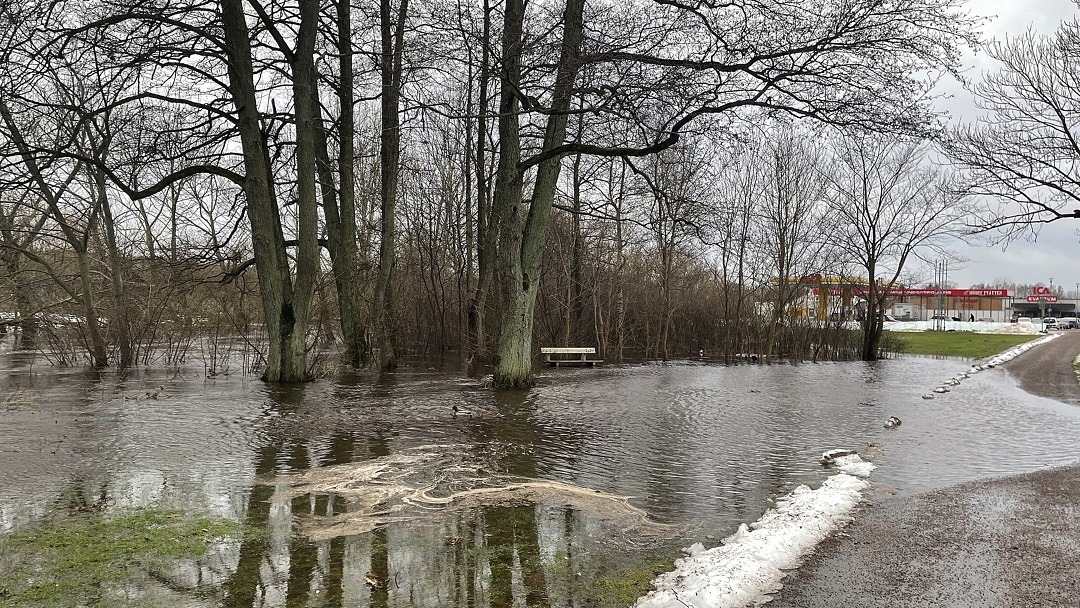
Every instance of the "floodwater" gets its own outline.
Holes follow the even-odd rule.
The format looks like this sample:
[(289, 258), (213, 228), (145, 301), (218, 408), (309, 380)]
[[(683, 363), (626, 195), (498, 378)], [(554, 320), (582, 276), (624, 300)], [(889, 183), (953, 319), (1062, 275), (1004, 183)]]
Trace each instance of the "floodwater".
[[(58, 509), (101, 500), (110, 511), (138, 507), (177, 508), (247, 522), (267, 532), (258, 538), (222, 543), (201, 560), (188, 561), (124, 588), (146, 606), (586, 606), (628, 603), (616, 590), (635, 572), (677, 556), (679, 548), (700, 540), (710, 547), (801, 483), (815, 486), (831, 473), (817, 462), (823, 450), (853, 447), (875, 458), (879, 467), (871, 479), (879, 492), (905, 493), (1077, 461), (1073, 449), (1080, 440), (1080, 408), (1027, 395), (1000, 368), (982, 372), (932, 401), (920, 398), (971, 362), (911, 357), (891, 361), (731, 367), (692, 363), (542, 370), (536, 389), (496, 393), (478, 379), (452, 369), (420, 368), (280, 388), (241, 376), (205, 378), (201, 368), (105, 373), (49, 368), (25, 353), (0, 354), (0, 531), (19, 529)], [(898, 429), (882, 427), (891, 415), (904, 420)], [(454, 416), (453, 405), (472, 411), (473, 417)]]

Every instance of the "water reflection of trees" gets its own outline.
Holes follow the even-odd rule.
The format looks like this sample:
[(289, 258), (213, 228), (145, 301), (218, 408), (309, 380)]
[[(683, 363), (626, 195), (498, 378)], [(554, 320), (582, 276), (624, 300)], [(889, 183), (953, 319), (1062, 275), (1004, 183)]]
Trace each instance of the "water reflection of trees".
[[(233, 412), (203, 391), (192, 400), (170, 385), (170, 401), (124, 402), (123, 396), (156, 377), (130, 378), (103, 389), (97, 375), (76, 390), (86, 404), (102, 411), (85, 425), (92, 436), (81, 441), (80, 458), (102, 445), (123, 453), (118, 461), (88, 459), (96, 475), (82, 480), (70, 499), (73, 506), (105, 498), (120, 508), (176, 503), (241, 520), (258, 532), (217, 545), (209, 555), (168, 568), (136, 584), (148, 598), (167, 589), (179, 604), (234, 606), (443, 606), (562, 605), (586, 592), (584, 582), (596, 575), (597, 539), (612, 537), (594, 517), (554, 503), (537, 504), (534, 500), (431, 514), (418, 522), (391, 525), (368, 533), (312, 542), (296, 532), (298, 519), (344, 513), (351, 507), (340, 497), (314, 493), (293, 498), (272, 482), (283, 474), (372, 459), (402, 452), (434, 429), (442, 439), (465, 446), (512, 446), (513, 450), (493, 457), (499, 472), (535, 479), (551, 474), (552, 462), (574, 462), (592, 437), (587, 420), (572, 420), (553, 425), (538, 417), (536, 393), (501, 394), (489, 400), (471, 387), (446, 392), (442, 375), (429, 381), (436, 388), (416, 389), (409, 381), (386, 379), (374, 384), (374, 394), (356, 395), (355, 387), (316, 385), (264, 389), (265, 400), (244, 403)], [(460, 401), (488, 416), (469, 421), (452, 419), (447, 401), (446, 422), (413, 424), (407, 413), (424, 411), (432, 399)], [(364, 582), (369, 573), (386, 588)], [(243, 485), (253, 475), (257, 482)]]
[[(363, 534), (312, 542), (295, 533), (293, 524), (299, 515), (333, 515), (348, 511), (350, 505), (339, 497), (308, 494), (285, 501), (274, 499), (281, 487), (270, 482), (252, 485), (247, 500), (246, 522), (264, 533), (248, 536), (241, 545), (236, 566), (225, 585), (223, 606), (365, 606), (372, 607), (449, 605), (464, 606), (550, 606), (584, 592), (583, 580), (594, 575), (598, 567), (591, 563), (596, 525), (571, 509), (530, 503), (482, 507), (416, 522), (394, 524)], [(260, 479), (272, 478), (275, 473), (329, 464), (314, 461), (306, 445), (291, 444), (262, 448), (257, 462)], [(369, 436), (358, 449), (372, 455), (388, 451), (385, 439)], [(356, 439), (344, 434), (333, 438), (336, 455), (348, 454)]]

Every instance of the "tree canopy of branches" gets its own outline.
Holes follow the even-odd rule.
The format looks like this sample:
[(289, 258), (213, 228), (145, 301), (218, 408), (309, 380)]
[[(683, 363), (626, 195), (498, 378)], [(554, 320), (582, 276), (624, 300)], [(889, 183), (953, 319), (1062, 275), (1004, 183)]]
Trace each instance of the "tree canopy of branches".
[[(531, 338), (541, 252), (560, 168), (559, 159), (569, 153), (630, 157), (654, 154), (675, 144), (685, 129), (700, 128), (697, 119), (711, 118), (709, 129), (733, 130), (753, 110), (818, 120), (835, 125), (927, 135), (935, 126), (926, 104), (918, 102), (930, 83), (919, 80), (927, 72), (956, 69), (959, 48), (975, 41), (970, 31), (973, 22), (960, 11), (960, 2), (941, 0), (896, 3), (862, 0), (809, 4), (784, 0), (752, 0), (718, 5), (632, 2), (608, 7), (603, 14), (586, 13), (580, 0), (567, 0), (561, 37), (547, 41), (545, 25), (532, 36), (525, 36), (526, 5), (508, 2), (503, 22), (498, 174), (495, 187), (495, 213), (500, 224), (501, 333), (495, 357), (495, 381), (498, 386), (516, 387), (531, 384)], [(590, 124), (587, 128), (566, 129), (567, 116), (576, 104), (575, 117)], [(529, 178), (533, 185), (527, 214), (521, 205)], [(558, 48), (558, 62), (550, 60)]]
[(1039, 225), (1067, 218), (1080, 218), (1080, 46), (1080, 21), (1065, 22), (1052, 37), (1040, 37), (1030, 31), (1016, 38), (990, 45), (987, 53), (1001, 64), (999, 70), (987, 75), (973, 88), (978, 104), (987, 112), (984, 116), (953, 131), (945, 143), (946, 153), (966, 172), (960, 187), (971, 194), (986, 198), (986, 210), (975, 218), (972, 228), (981, 232), (998, 232), (1001, 238), (1007, 239), (1029, 232), (1037, 233)]
[(866, 360), (877, 360), (882, 332), (887, 290), (896, 285), (910, 258), (925, 252), (941, 251), (941, 239), (954, 229), (958, 220), (964, 216), (963, 196), (950, 189), (946, 180), (938, 171), (923, 166), (924, 147), (890, 137), (854, 137), (841, 143), (830, 179), (830, 211), (835, 217), (835, 246), (841, 250), (843, 259), (851, 263), (868, 278), (869, 284), (865, 294), (867, 309), (863, 318), (862, 357)]
[[(496, 385), (517, 388), (532, 383), (533, 343), (549, 228), (561, 208), (573, 209), (570, 321), (575, 336), (585, 333), (588, 298), (599, 308), (599, 282), (608, 281), (619, 313), (596, 309), (592, 333), (630, 346), (626, 277), (632, 267), (657, 278), (661, 314), (638, 323), (650, 333), (644, 350), (670, 356), (684, 331), (678, 321), (684, 294), (713, 285), (716, 302), (738, 301), (734, 314), (748, 313), (749, 284), (771, 269), (784, 274), (813, 264), (796, 256), (814, 229), (799, 221), (798, 196), (818, 197), (795, 148), (779, 146), (771, 156), (773, 195), (768, 205), (747, 187), (719, 197), (713, 185), (737, 140), (752, 140), (757, 127), (774, 119), (925, 136), (939, 128), (926, 98), (934, 75), (957, 69), (960, 50), (976, 43), (975, 21), (963, 12), (963, 0), (822, 0), (745, 0), (717, 3), (622, 0), (481, 3), (260, 0), (107, 0), (91, 3), (41, 0), (2, 6), (20, 33), (4, 39), (0, 170), (36, 207), (3, 203), (0, 224), (45, 222), (83, 262), (69, 299), (89, 302), (94, 291), (108, 292), (110, 329), (127, 327), (123, 240), (144, 231), (146, 245), (127, 244), (153, 258), (161, 240), (175, 252), (185, 208), (199, 220), (207, 254), (231, 279), (254, 267), (266, 336), (264, 379), (288, 383), (308, 379), (323, 285), (332, 285), (341, 340), (352, 365), (372, 359), (392, 368), (404, 342), (467, 343), (472, 355), (491, 351)], [(591, 245), (596, 259), (611, 259), (617, 270), (586, 285), (585, 261)], [(24, 263), (36, 252), (13, 234), (4, 240)], [(799, 294), (781, 289), (775, 296), (777, 315)], [(439, 331), (409, 328), (398, 316), (441, 325)], [(173, 238), (158, 238), (156, 217), (169, 217)], [(609, 180), (604, 187), (587, 186), (586, 169)], [(94, 284), (95, 267), (108, 268), (109, 285)], [(82, 313), (91, 331), (96, 318), (91, 301)], [(755, 225), (754, 214), (767, 210), (772, 226)], [(715, 270), (708, 244), (722, 248)], [(775, 257), (775, 264), (750, 263), (751, 258)], [(95, 364), (109, 357), (95, 346)], [(763, 179), (747, 171), (746, 185)], [(78, 176), (68, 190), (64, 175)]]

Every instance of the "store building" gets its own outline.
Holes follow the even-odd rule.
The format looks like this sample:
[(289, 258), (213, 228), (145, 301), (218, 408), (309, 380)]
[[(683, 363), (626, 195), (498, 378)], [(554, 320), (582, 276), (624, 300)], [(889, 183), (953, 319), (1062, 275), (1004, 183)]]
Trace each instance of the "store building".
[(1017, 300), (1013, 291), (1005, 289), (974, 289), (894, 288), (888, 291), (891, 304), (889, 308), (890, 314), (898, 320), (926, 320), (939, 313), (956, 320), (990, 320), (996, 322), (1008, 322), (1014, 315), (1016, 310), (1015, 306), (1023, 302)]

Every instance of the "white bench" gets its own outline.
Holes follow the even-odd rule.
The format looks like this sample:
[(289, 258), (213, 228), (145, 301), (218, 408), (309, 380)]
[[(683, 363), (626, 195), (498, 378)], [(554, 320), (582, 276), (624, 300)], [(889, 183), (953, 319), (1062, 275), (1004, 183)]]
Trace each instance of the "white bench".
[(550, 366), (557, 367), (561, 364), (565, 365), (570, 364), (593, 366), (598, 363), (602, 363), (604, 361), (593, 358), (589, 358), (589, 355), (596, 355), (596, 349), (592, 347), (541, 347), (541, 352), (544, 356), (544, 362)]

